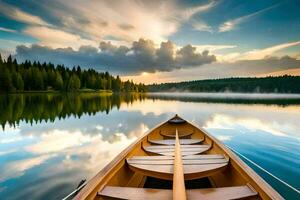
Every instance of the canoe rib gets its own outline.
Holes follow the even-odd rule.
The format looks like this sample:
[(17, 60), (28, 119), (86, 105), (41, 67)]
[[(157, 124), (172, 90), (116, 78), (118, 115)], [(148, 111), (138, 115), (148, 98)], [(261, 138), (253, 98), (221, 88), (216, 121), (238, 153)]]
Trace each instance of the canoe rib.
[[(147, 176), (168, 180), (172, 180), (173, 176), (173, 160), (169, 159), (170, 160), (158, 160), (158, 155), (154, 161), (149, 159), (145, 160), (139, 159), (126, 159), (129, 166), (133, 171), (138, 172)], [(183, 159), (183, 166), (184, 176), (185, 180), (190, 180), (209, 176), (215, 173), (223, 170), (227, 167), (229, 160), (226, 158), (221, 159), (217, 158), (218, 159), (195, 160), (187, 159)], [(162, 159), (167, 158), (161, 155)], [(169, 158), (171, 157), (166, 157)]]
[[(175, 145), (175, 141), (174, 139), (158, 140), (154, 140), (148, 139), (149, 142), (153, 144), (164, 145)], [(200, 139), (180, 139), (180, 144), (183, 145), (187, 145), (196, 144), (200, 143), (204, 141), (204, 138)]]
[[(171, 138), (175, 138), (177, 136), (174, 134), (160, 132), (161, 135), (165, 137)], [(179, 137), (180, 138), (189, 136), (193, 134), (195, 132), (184, 132), (186, 133), (181, 133), (178, 135)]]
[[(148, 146), (144, 147), (143, 145), (143, 149), (147, 152), (156, 154), (160, 155), (169, 156), (174, 156), (174, 146), (166, 146), (163, 145), (159, 146)], [(204, 152), (210, 149), (212, 147), (209, 145), (191, 145), (188, 147), (183, 147), (186, 145), (183, 145), (181, 151), (182, 156), (193, 155), (199, 154)]]
[[(142, 200), (162, 199), (167, 200), (171, 200), (173, 195), (172, 194), (172, 190), (160, 189), (137, 188), (127, 187), (121, 187), (107, 186), (101, 191), (97, 194), (104, 197), (109, 197), (121, 199)], [(187, 195), (187, 199), (191, 200), (195, 199), (216, 200), (220, 200), (239, 199), (243, 198), (256, 196), (257, 192), (253, 190), (251, 186), (245, 185), (243, 186), (223, 187), (219, 188), (197, 189), (186, 190)]]

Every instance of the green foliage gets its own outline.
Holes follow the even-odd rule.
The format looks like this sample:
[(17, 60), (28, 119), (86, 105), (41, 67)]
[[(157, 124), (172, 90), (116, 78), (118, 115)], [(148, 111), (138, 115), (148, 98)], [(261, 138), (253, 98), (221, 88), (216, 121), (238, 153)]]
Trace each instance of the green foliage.
[(76, 74), (73, 74), (70, 78), (68, 84), (67, 90), (70, 91), (76, 91), (80, 89), (80, 80)]
[(18, 65), (17, 61), (10, 56), (4, 62), (0, 54), (0, 93), (4, 93), (28, 91), (45, 91), (50, 89), (60, 91), (77, 91), (80, 89), (103, 90), (111, 90), (114, 92), (145, 92), (145, 84), (135, 84), (128, 81), (124, 83), (120, 80), (119, 76), (115, 77), (111, 76), (108, 72), (103, 73), (92, 70), (94, 69), (83, 70), (79, 67), (70, 69), (62, 65), (57, 65), (56, 67), (51, 63), (43, 63), (26, 61)]
[(170, 83), (156, 84), (148, 85), (149, 91), (154, 92), (169, 92), (173, 91), (186, 92), (229, 92), (252, 93), (254, 92), (259, 93), (300, 93), (300, 76), (290, 76), (286, 75), (284, 76), (275, 77), (253, 78), (230, 78), (222, 79), (200, 80), (190, 81), (186, 82)]

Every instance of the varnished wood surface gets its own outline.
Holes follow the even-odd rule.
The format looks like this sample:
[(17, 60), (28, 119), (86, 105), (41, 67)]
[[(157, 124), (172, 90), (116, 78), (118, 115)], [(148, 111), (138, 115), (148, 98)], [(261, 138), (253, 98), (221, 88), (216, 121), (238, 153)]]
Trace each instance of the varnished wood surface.
[[(220, 154), (209, 154), (205, 155), (194, 155), (184, 156), (183, 155), (182, 160), (190, 160), (190, 159), (194, 160), (198, 160), (205, 159), (203, 160), (210, 159), (223, 159), (225, 158), (224, 155)], [(172, 160), (175, 158), (172, 156), (134, 156), (128, 159), (132, 160)]]
[[(120, 199), (143, 200), (172, 200), (173, 196), (172, 194), (172, 190), (160, 189), (139, 188), (127, 187), (121, 187), (107, 186), (97, 194), (106, 197), (111, 197)], [(186, 190), (187, 199), (192, 200), (224, 200), (241, 199), (243, 198), (257, 196), (257, 192), (253, 191), (250, 186), (244, 185), (246, 186), (224, 187), (220, 188), (198, 189)]]
[[(202, 153), (210, 149), (212, 147), (209, 145), (196, 145), (199, 147), (194, 147), (182, 148), (181, 151), (182, 156), (193, 155)], [(174, 146), (170, 146), (170, 148), (164, 148), (149, 146), (143, 148), (148, 152), (149, 152), (161, 155), (170, 156), (174, 156)]]
[(182, 159), (181, 150), (181, 146), (179, 142), (178, 132), (176, 128), (176, 133), (175, 152), (175, 156), (173, 164), (173, 200), (186, 200), (186, 196), (185, 183), (183, 166)]
[[(168, 145), (151, 145), (153, 146), (148, 146), (143, 148), (155, 150), (156, 149), (162, 150), (163, 149), (174, 150), (175, 148), (174, 146)], [(185, 149), (194, 148), (192, 149), (199, 148), (206, 148), (211, 146), (209, 145), (199, 145), (193, 144), (195, 145), (180, 145), (181, 147), (181, 149)]]
[[(186, 180), (196, 179), (199, 178), (206, 177), (224, 169), (227, 166), (228, 162), (223, 162), (225, 163), (215, 164), (202, 164), (204, 165), (195, 164), (183, 165), (184, 176)], [(135, 171), (143, 174), (147, 176), (164, 179), (168, 180), (172, 180), (173, 174), (173, 165), (157, 165), (133, 164), (129, 164), (130, 168)]]
[[(175, 138), (176, 137), (175, 133), (171, 134), (173, 133), (168, 133), (160, 132), (161, 135), (167, 137), (171, 138)], [(189, 136), (193, 134), (193, 132), (183, 132), (178, 134), (179, 138), (184, 137), (185, 137)]]
[[(175, 145), (175, 141), (174, 139), (158, 140), (153, 140), (149, 139), (148, 141), (153, 144), (164, 145)], [(180, 139), (180, 144), (183, 145), (197, 144), (200, 143), (204, 141), (204, 138), (200, 139)]]
[[(183, 165), (197, 165), (214, 164), (221, 164), (229, 162), (227, 161), (229, 160), (224, 158), (220, 159), (219, 158), (217, 159), (190, 159), (182, 160)], [(127, 159), (127, 163), (131, 165), (133, 164), (148, 165), (173, 165), (174, 161), (174, 159), (170, 159), (160, 160), (156, 159), (152, 160), (146, 160), (136, 159), (138, 160), (131, 159)]]

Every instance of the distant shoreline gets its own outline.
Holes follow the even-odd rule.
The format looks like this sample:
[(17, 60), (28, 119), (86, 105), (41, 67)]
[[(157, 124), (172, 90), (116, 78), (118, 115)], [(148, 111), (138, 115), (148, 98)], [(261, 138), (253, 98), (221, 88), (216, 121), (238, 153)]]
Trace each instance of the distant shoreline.
[(273, 93), (296, 94), (300, 94), (300, 76), (291, 76), (285, 75), (286, 76), (256, 78), (254, 77), (243, 78), (239, 77), (231, 78), (215, 79), (199, 80), (180, 82), (170, 83), (166, 83), (147, 85), (148, 92), (181, 92), (220, 93)]
[(211, 98), (215, 99), (218, 98), (239, 99), (300, 99), (300, 93), (248, 93), (228, 92), (221, 92), (215, 93), (217, 92), (148, 92), (150, 93), (146, 93), (150, 96), (157, 96), (172, 97), (176, 97), (181, 98), (179, 97), (194, 98)]

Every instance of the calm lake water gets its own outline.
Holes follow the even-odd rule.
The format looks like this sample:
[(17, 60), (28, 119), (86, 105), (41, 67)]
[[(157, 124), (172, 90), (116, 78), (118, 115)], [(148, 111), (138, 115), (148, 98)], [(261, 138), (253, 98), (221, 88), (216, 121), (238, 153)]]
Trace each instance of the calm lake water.
[[(161, 122), (168, 119), (176, 113), (202, 127), (222, 141), (294, 187), (300, 190), (300, 95), (242, 95), (182, 94), (172, 95), (168, 94), (142, 95), (103, 95), (89, 94), (75, 95), (42, 94), (29, 95), (20, 95), (0, 96), (0, 122), (2, 126), (0, 133), (0, 199), (61, 199), (77, 187), (78, 183), (83, 179), (89, 179), (101, 169), (121, 151), (145, 132)], [(300, 199), (300, 195), (263, 172), (255, 166), (248, 164), (287, 199)]]

